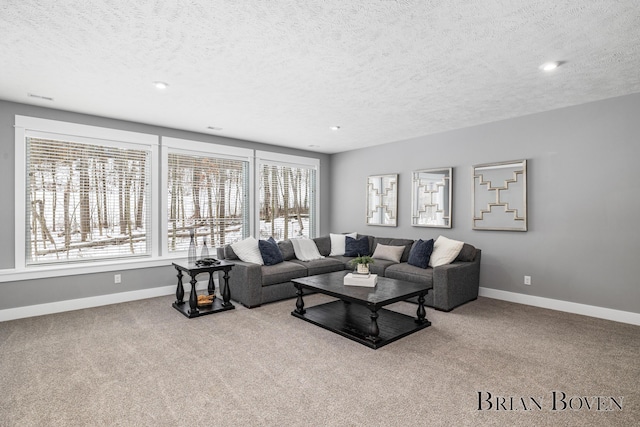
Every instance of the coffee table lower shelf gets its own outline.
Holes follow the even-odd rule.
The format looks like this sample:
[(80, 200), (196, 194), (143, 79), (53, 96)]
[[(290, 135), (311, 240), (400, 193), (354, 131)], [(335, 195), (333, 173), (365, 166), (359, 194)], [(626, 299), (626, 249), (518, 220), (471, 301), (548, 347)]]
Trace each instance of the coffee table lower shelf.
[(376, 312), (380, 315), (377, 319), (379, 331), (378, 339), (374, 342), (367, 338), (371, 317), (371, 311), (365, 306), (340, 300), (305, 308), (305, 313), (301, 314), (295, 311), (291, 311), (292, 315), (369, 347), (376, 349), (432, 325), (427, 319), (421, 322), (416, 318), (382, 308)]

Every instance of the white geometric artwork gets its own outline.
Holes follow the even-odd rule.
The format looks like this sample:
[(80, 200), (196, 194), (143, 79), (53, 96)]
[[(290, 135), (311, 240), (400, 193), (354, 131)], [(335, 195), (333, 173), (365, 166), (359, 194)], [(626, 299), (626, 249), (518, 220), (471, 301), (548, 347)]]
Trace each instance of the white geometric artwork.
[(526, 160), (513, 161), (478, 165), (473, 166), (473, 229), (484, 230), (527, 231), (527, 185)]
[(443, 169), (435, 169), (414, 171), (412, 175), (412, 205), (411, 226), (447, 228), (451, 228), (452, 172), (452, 168), (445, 168)]
[(367, 225), (393, 226), (397, 226), (397, 188), (398, 174), (390, 174), (388, 175), (374, 175), (368, 177), (367, 186), (367, 204), (366, 221)]

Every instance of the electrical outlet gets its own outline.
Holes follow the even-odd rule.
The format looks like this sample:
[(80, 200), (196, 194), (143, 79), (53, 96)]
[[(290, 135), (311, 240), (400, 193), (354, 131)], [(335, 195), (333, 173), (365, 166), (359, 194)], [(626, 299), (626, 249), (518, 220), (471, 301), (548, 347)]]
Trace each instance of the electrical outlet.
[(122, 279), (121, 281), (121, 274), (115, 274), (114, 277), (114, 283), (117, 284), (121, 283)]
[(531, 276), (524, 276), (524, 284), (527, 285), (531, 285)]

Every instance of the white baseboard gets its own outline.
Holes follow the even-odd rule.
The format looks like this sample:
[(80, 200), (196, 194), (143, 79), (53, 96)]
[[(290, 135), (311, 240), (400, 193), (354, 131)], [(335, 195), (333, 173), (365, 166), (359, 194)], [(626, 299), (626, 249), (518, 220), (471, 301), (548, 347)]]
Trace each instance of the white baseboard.
[[(24, 318), (107, 305), (155, 297), (173, 295), (176, 289), (174, 285), (84, 298), (0, 310), (0, 322)], [(640, 325), (640, 313), (635, 313), (576, 303), (488, 288), (479, 287), (479, 296), (555, 310), (588, 316), (636, 325)], [(207, 288), (206, 282), (199, 282), (197, 286), (198, 290)], [(190, 285), (185, 283), (185, 295), (190, 291)]]
[(549, 309), (577, 314), (636, 325), (640, 325), (640, 313), (636, 313), (606, 308), (576, 303), (553, 299), (522, 294), (506, 291), (480, 287), (479, 290), (479, 296), (502, 300), (517, 303)]
[[(8, 309), (0, 310), (0, 322), (43, 315), (89, 308), (144, 299), (175, 294), (176, 290), (176, 285), (167, 286), (98, 296), (75, 299)], [(206, 289), (208, 282), (198, 282), (196, 290)], [(190, 284), (184, 284), (186, 298), (191, 288)]]

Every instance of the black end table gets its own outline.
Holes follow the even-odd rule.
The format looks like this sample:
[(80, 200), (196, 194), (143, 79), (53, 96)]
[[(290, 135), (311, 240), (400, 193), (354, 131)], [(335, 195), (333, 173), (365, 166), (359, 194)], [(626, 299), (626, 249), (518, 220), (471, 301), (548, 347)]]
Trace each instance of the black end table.
[[(234, 309), (235, 307), (230, 301), (229, 272), (235, 264), (224, 260), (219, 261), (219, 263), (211, 265), (198, 265), (194, 263), (189, 263), (185, 260), (171, 263), (178, 272), (177, 276), (178, 280), (176, 294), (176, 301), (171, 305), (177, 310), (187, 317), (192, 318), (215, 313)], [(197, 282), (196, 277), (199, 273), (209, 273), (208, 294), (215, 295), (215, 285), (212, 273), (217, 271), (224, 271), (224, 282), (221, 286), (222, 302), (218, 298), (214, 298), (213, 303), (210, 307), (197, 307), (197, 299), (196, 286)], [(183, 272), (188, 274), (191, 278), (191, 289), (188, 304), (184, 302), (184, 289), (182, 280)]]

